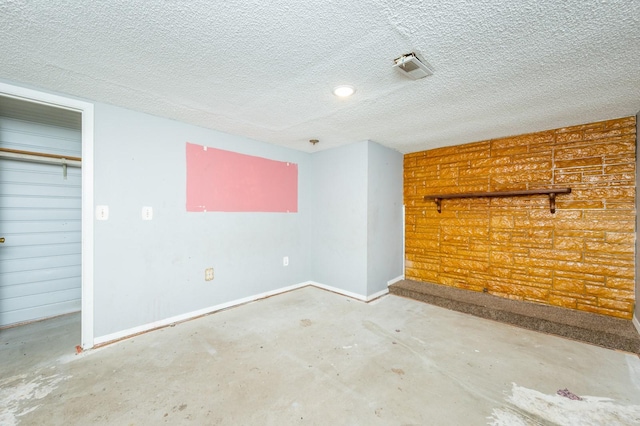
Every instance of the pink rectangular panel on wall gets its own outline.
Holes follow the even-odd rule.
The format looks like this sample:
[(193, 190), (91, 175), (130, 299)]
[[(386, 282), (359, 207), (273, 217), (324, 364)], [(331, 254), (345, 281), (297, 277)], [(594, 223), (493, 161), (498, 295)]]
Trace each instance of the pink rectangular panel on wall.
[(187, 143), (186, 147), (187, 169), (187, 211), (194, 212), (214, 211), (229, 212), (297, 212), (298, 180), (298, 164), (278, 161)]

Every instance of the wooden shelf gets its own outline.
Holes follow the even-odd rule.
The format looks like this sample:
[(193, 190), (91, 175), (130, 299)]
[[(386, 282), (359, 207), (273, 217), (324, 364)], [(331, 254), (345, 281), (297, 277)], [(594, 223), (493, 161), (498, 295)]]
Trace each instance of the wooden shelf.
[(470, 198), (484, 198), (507, 197), (514, 197), (536, 195), (546, 195), (549, 197), (550, 207), (550, 212), (555, 214), (555, 199), (557, 194), (567, 194), (571, 192), (571, 188), (557, 188), (553, 189), (545, 189), (523, 190), (505, 191), (479, 192), (452, 194), (437, 194), (424, 196), (424, 201), (434, 200), (437, 206), (437, 211), (441, 214), (441, 203), (443, 199)]

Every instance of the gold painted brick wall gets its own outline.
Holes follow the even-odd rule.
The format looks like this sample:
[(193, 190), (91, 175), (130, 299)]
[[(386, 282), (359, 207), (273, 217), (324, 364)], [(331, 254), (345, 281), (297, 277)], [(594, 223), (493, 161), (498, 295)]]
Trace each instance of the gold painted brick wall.
[[(408, 154), (404, 158), (404, 200), (406, 207), (406, 278), (490, 293), (507, 298), (535, 302), (630, 319), (634, 310), (635, 181), (636, 117), (619, 119)], [(571, 187), (571, 194), (558, 194), (556, 214), (550, 214), (548, 197), (541, 195), (505, 198), (450, 199), (442, 201), (442, 213), (438, 213), (434, 201), (422, 201), (427, 194), (514, 190)]]

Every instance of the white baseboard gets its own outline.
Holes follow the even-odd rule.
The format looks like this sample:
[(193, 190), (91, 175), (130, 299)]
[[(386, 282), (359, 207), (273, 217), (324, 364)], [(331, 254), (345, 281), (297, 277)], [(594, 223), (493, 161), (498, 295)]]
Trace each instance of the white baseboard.
[(367, 296), (343, 290), (338, 288), (315, 282), (311, 281), (301, 283), (236, 300), (175, 316), (161, 320), (113, 333), (94, 338), (94, 346), (110, 343), (142, 333), (164, 327), (218, 311), (258, 300), (275, 295), (298, 289), (307, 286), (312, 286), (339, 294), (365, 302), (374, 300), (388, 294), (388, 289), (384, 289), (374, 294)]
[(168, 318), (139, 326), (95, 338), (94, 341), (94, 346), (116, 341), (138, 334), (184, 321), (225, 309), (268, 297), (300, 288), (309, 285), (309, 281), (255, 295), (194, 311)]
[(640, 322), (638, 318), (639, 317), (634, 316), (632, 320), (632, 322), (638, 332), (639, 334), (640, 332)]
[(388, 294), (388, 289), (384, 289), (378, 292), (368, 296), (348, 291), (338, 288), (313, 281), (309, 281), (309, 285), (332, 292), (356, 299), (364, 302), (368, 302)]
[(403, 275), (401, 275), (392, 279), (387, 282), (387, 286), (389, 286), (398, 282), (405, 279), (404, 273)]
[(389, 293), (388, 287), (378, 292), (368, 296), (366, 299), (367, 302), (372, 301), (381, 297)]
[(312, 286), (332, 292), (339, 294), (362, 301), (367, 302), (368, 300), (366, 296), (348, 291), (338, 288), (327, 285), (313, 281), (309, 281), (308, 284)]

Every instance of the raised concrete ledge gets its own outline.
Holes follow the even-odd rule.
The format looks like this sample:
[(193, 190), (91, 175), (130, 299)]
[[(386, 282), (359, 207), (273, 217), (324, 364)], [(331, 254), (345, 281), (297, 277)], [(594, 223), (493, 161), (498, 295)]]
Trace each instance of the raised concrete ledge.
[(528, 302), (510, 300), (487, 294), (440, 285), (409, 280), (401, 280), (389, 286), (389, 293), (406, 297), (460, 312), (536, 331), (547, 333), (612, 349), (640, 354), (640, 337), (631, 320), (627, 320)]

